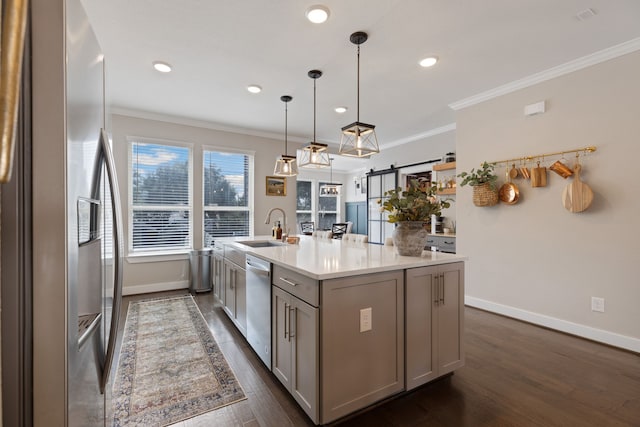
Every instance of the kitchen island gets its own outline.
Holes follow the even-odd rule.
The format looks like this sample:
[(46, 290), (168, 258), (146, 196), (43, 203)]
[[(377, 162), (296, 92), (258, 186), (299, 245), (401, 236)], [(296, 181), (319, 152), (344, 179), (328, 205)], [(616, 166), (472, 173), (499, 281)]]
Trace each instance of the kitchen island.
[[(464, 256), (427, 251), (420, 257), (397, 256), (393, 247), (301, 236), (299, 244), (266, 244), (267, 238), (240, 238), (216, 242), (227, 253), (236, 255), (240, 250), (271, 263), (271, 369), (315, 424), (327, 424), (386, 398), (412, 389), (450, 372), (464, 365), (463, 334)], [(218, 286), (218, 297), (225, 307), (229, 291), (234, 292), (233, 300), (236, 308), (245, 291), (237, 292), (241, 287), (236, 276), (231, 286)], [(245, 305), (242, 310), (228, 310), (236, 313), (232, 319), (236, 325), (246, 325), (246, 320), (238, 319), (237, 313), (256, 309)]]

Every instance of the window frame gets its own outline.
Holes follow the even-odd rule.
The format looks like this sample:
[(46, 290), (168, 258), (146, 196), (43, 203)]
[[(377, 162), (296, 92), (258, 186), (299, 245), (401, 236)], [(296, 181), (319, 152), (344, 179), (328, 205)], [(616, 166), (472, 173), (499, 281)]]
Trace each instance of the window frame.
[[(194, 242), (194, 210), (193, 187), (194, 179), (193, 175), (194, 169), (194, 144), (189, 142), (148, 137), (131, 136), (127, 136), (127, 179), (128, 201), (127, 213), (128, 257), (187, 254), (192, 250)], [(188, 151), (188, 163), (187, 167), (188, 179), (188, 205), (176, 205), (173, 208), (169, 205), (134, 205), (133, 201), (134, 197), (133, 186), (134, 182), (133, 177), (133, 145), (138, 143), (143, 144), (149, 144), (172, 147), (186, 148)], [(167, 248), (149, 249), (151, 248), (138, 249), (134, 249), (133, 244), (134, 226), (133, 222), (134, 212), (144, 210), (151, 211), (155, 210), (162, 211), (188, 211), (189, 215), (188, 236), (188, 244), (183, 247), (173, 249)]]

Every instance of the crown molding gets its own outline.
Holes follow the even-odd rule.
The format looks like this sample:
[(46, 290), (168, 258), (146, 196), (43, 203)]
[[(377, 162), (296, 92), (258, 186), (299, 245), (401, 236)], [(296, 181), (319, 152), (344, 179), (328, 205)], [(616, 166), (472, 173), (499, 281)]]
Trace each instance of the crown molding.
[(456, 123), (452, 123), (436, 128), (417, 134), (407, 137), (396, 140), (392, 142), (380, 145), (380, 149), (387, 149), (398, 146), (406, 144), (412, 142), (424, 139), (452, 131), (456, 130)]
[(549, 69), (478, 94), (449, 104), (450, 108), (457, 111), (497, 97), (505, 95), (549, 80), (558, 77), (610, 60), (636, 51), (640, 49), (640, 37), (639, 37), (597, 52)]
[[(267, 132), (238, 127), (234, 127), (213, 122), (207, 121), (167, 115), (151, 112), (115, 107), (111, 107), (111, 113), (115, 115), (120, 115), (135, 118), (158, 121), (213, 130), (265, 138), (278, 141), (282, 139), (283, 135)], [(305, 143), (309, 140), (289, 135), (287, 140), (301, 143)]]

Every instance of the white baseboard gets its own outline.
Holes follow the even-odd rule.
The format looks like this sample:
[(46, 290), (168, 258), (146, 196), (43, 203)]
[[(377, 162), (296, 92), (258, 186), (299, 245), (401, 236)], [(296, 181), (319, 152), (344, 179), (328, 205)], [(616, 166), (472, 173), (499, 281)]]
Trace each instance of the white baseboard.
[(189, 281), (179, 281), (175, 282), (168, 282), (149, 284), (141, 285), (123, 286), (123, 296), (166, 291), (174, 290), (185, 289), (189, 288)]
[(549, 328), (588, 339), (635, 352), (640, 353), (640, 339), (635, 338), (579, 324), (513, 307), (470, 296), (465, 296), (465, 305), (485, 310)]

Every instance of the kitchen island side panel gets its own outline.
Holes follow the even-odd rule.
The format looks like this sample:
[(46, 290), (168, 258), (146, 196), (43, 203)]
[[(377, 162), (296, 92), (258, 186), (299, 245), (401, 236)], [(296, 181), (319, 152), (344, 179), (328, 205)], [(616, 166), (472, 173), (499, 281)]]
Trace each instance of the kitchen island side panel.
[(390, 272), (327, 280), (322, 283), (321, 337), (321, 389), (322, 423), (330, 422), (404, 390), (404, 280), (402, 271)]

